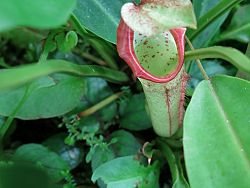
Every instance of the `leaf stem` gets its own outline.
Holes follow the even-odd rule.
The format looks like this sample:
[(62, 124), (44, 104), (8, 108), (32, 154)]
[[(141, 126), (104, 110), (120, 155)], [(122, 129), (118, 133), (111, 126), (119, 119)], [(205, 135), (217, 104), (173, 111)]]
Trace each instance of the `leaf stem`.
[[(197, 65), (201, 72), (203, 77), (205, 80), (209, 80), (209, 78), (207, 74), (206, 73), (205, 69), (204, 69), (200, 60), (201, 59), (196, 59), (196, 61)], [(185, 36), (185, 38), (191, 50), (194, 51), (195, 50), (191, 42), (187, 36)]]
[(31, 64), (19, 67), (8, 69), (2, 69), (0, 76), (0, 90), (4, 90), (19, 86), (26, 83), (36, 79), (40, 77), (55, 73), (66, 73), (77, 76), (84, 77), (82, 76), (101, 77), (106, 79), (109, 81), (116, 83), (127, 82), (129, 79), (127, 75), (123, 72), (110, 69), (95, 65), (79, 65), (63, 60), (46, 60), (47, 63)]
[(89, 60), (95, 63), (101, 65), (105, 65), (103, 66), (107, 65), (106, 62), (101, 59), (98, 58), (86, 52), (82, 52), (81, 50), (77, 49), (76, 49), (73, 51), (79, 54), (84, 58)]
[(166, 143), (167, 144), (173, 148), (182, 148), (183, 146), (183, 140), (181, 139), (177, 140), (173, 139), (169, 139), (167, 138), (164, 140)]
[(79, 117), (83, 117), (88, 116), (93, 114), (102, 108), (106, 106), (114, 101), (120, 97), (123, 93), (124, 92), (119, 92), (117, 93), (112, 95), (100, 102), (84, 111), (79, 113), (78, 115)]
[(212, 58), (217, 58), (222, 59), (234, 65), (238, 69), (250, 74), (250, 60), (248, 57), (238, 50), (230, 47), (214, 46), (213, 47), (203, 48), (193, 50), (185, 52), (185, 60), (201, 59)]

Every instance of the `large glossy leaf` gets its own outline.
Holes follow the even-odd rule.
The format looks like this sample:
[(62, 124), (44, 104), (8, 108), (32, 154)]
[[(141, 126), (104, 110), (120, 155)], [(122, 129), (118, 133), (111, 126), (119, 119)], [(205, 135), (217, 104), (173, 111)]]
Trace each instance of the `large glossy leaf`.
[[(26, 85), (17, 89), (0, 92), (0, 114), (4, 116), (9, 116), (13, 115), (18, 118), (23, 119), (36, 119), (53, 117), (65, 114), (75, 108), (79, 102), (83, 94), (85, 87), (85, 83), (83, 79), (71, 76), (61, 74), (57, 74), (50, 77), (44, 77), (36, 81), (29, 85)], [(23, 96), (27, 95), (27, 91), (29, 93), (25, 100)], [(23, 103), (19, 108), (18, 106), (20, 102)]]
[[(221, 25), (222, 25), (226, 18), (227, 18), (228, 14), (225, 14), (220, 17), (219, 17), (209, 25), (201, 32), (196, 36), (192, 42), (192, 43), (195, 48), (206, 47), (211, 41), (215, 35), (219, 30)], [(214, 7), (221, 1), (219, 0), (193, 0), (193, 4), (196, 16), (197, 16), (197, 19), (204, 15), (205, 14)]]
[(243, 42), (249, 42), (250, 40), (250, 13), (249, 15), (250, 9), (250, 5), (247, 5), (240, 7), (234, 15), (231, 22), (228, 27), (224, 32), (220, 34), (218, 40), (234, 39)]
[(223, 15), (224, 15), (234, 7), (238, 4), (244, 0), (220, 0), (219, 3), (218, 3), (201, 17), (198, 21), (198, 26), (197, 30), (187, 33), (191, 41), (212, 23), (217, 19)]
[[(228, 15), (227, 13), (219, 17), (209, 25), (195, 37), (192, 41), (192, 43), (195, 48), (199, 48), (204, 47), (211, 45), (212, 42), (215, 36), (218, 32), (221, 26), (227, 17)], [(204, 15), (210, 10), (216, 6), (221, 1), (219, 0), (192, 0), (195, 12), (197, 19), (198, 19)], [(191, 80), (189, 82), (189, 86), (194, 87), (203, 79), (197, 65), (194, 61), (196, 60), (192, 61), (186, 62), (187, 71), (190, 76), (191, 76)], [(225, 72), (227, 69), (225, 68), (221, 65), (217, 63), (212, 63), (212, 61), (208, 62), (210, 63), (205, 63), (203, 64), (204, 68), (209, 75), (214, 74)], [(194, 31), (189, 30), (188, 34), (192, 34), (190, 33)]]
[[(192, 41), (193, 46), (196, 48), (206, 47), (214, 43), (214, 39), (219, 30), (221, 26), (224, 22), (228, 15), (228, 13), (227, 13), (222, 16), (218, 18), (209, 25), (195, 37)], [(228, 73), (229, 71), (231, 74), (232, 65), (229, 69), (227, 66), (227, 68), (220, 64), (216, 61), (211, 61), (207, 64), (207, 60), (203, 65), (208, 75), (213, 75), (224, 72)], [(191, 75), (191, 82), (192, 87), (193, 87), (199, 83), (199, 81), (203, 80), (203, 77), (202, 77), (197, 65), (194, 61), (186, 62), (188, 74)], [(195, 0), (194, 2), (194, 6), (197, 10), (196, 11), (198, 15), (201, 14), (201, 15), (205, 14), (208, 10), (206, 9), (209, 9), (214, 6), (220, 1), (218, 0), (204, 0), (206, 1)]]
[(14, 160), (38, 165), (46, 170), (50, 176), (51, 179), (55, 182), (57, 182), (63, 179), (62, 171), (66, 171), (70, 169), (67, 163), (58, 155), (54, 152), (51, 151), (45, 147), (41, 145), (37, 144), (27, 144), (19, 147), (16, 151), (14, 156)]
[(155, 163), (154, 165), (145, 167), (146, 166), (141, 165), (138, 160), (137, 160), (132, 156), (126, 156), (128, 157), (123, 157), (117, 158), (106, 163), (97, 168), (93, 174), (92, 179), (92, 181), (95, 181), (100, 178), (101, 179), (107, 184), (107, 188), (132, 188), (136, 187), (136, 186), (140, 188), (147, 187), (157, 187), (158, 183), (158, 175), (159, 177), (158, 170), (158, 165)]
[(195, 12), (196, 18), (198, 19), (202, 16), (210, 9), (217, 4), (220, 0), (205, 0), (201, 1), (197, 0), (193, 0), (192, 3), (193, 3), (193, 7)]
[(224, 76), (219, 76), (211, 79), (211, 81), (203, 81), (197, 88), (188, 107), (184, 121), (184, 153), (188, 176), (192, 188), (210, 188), (219, 187), (236, 188), (234, 187), (248, 188), (250, 184), (250, 139), (249, 135), (250, 129), (250, 120), (249, 116), (250, 112), (250, 94), (250, 82), (236, 78)]
[(0, 12), (0, 31), (7, 30), (5, 29), (10, 29), (17, 26), (26, 26), (43, 29), (52, 28), (58, 27), (66, 22), (70, 14), (73, 10), (76, 2), (75, 0), (59, 0), (61, 1), (53, 0), (21, 0), (23, 1), (17, 0), (5, 0), (1, 1)]
[(116, 32), (120, 19), (120, 11), (123, 4), (127, 2), (131, 2), (132, 0), (112, 0), (106, 1), (108, 0), (77, 0), (77, 4), (76, 8), (74, 12), (75, 17), (79, 20), (81, 24), (94, 33), (104, 39), (113, 43), (116, 43)]

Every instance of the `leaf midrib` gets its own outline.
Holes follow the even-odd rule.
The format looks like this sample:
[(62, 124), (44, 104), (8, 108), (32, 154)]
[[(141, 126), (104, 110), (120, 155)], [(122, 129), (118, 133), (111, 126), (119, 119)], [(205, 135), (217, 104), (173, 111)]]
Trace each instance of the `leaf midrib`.
[(103, 6), (101, 5), (102, 4), (95, 0), (92, 2), (97, 5), (97, 7), (102, 11), (100, 12), (104, 12), (102, 13), (107, 16), (109, 19), (110, 17), (111, 23), (112, 21), (114, 25), (117, 26), (118, 24), (113, 16), (110, 15), (112, 14), (108, 14), (108, 11), (104, 11)]
[(226, 126), (226, 131), (227, 129), (229, 133), (232, 137), (233, 142), (236, 146), (236, 150), (237, 149), (240, 156), (250, 170), (250, 162), (244, 149), (242, 152), (243, 144), (242, 144), (240, 139), (236, 134), (231, 122), (230, 121), (227, 114), (224, 110), (223, 106), (217, 95), (213, 86), (210, 80), (208, 80), (208, 85), (211, 92), (212, 96), (213, 97), (215, 101), (215, 106), (216, 104), (218, 108), (220, 113), (223, 120), (228, 126)]

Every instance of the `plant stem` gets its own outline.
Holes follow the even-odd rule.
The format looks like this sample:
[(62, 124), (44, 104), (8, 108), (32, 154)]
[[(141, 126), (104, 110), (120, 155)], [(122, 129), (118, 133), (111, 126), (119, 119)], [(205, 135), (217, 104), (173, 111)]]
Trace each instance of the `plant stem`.
[(211, 58), (216, 59), (214, 58), (221, 59), (222, 59), (230, 63), (240, 70), (241, 70), (249, 74), (250, 74), (250, 58), (249, 58), (241, 52), (235, 48), (218, 46), (214, 46), (212, 47), (202, 48), (189, 51), (186, 51), (185, 54), (185, 59), (186, 61), (198, 59), (202, 59)]
[(79, 49), (75, 49), (74, 51), (79, 54), (84, 58), (96, 63), (97, 64), (106, 66), (104, 65), (107, 65), (106, 62), (90, 54), (85, 52), (81, 52)]
[(183, 140), (181, 139), (177, 140), (171, 139), (164, 139), (164, 142), (170, 146), (170, 147), (175, 148), (182, 148), (183, 146)]
[[(250, 75), (244, 72), (245, 71), (238, 70), (237, 74), (236, 75), (237, 77), (250, 81)], [(248, 45), (245, 55), (250, 58), (250, 43), (249, 41)]]
[(93, 106), (84, 111), (79, 113), (78, 115), (79, 117), (83, 117), (91, 115), (96, 112), (102, 108), (106, 106), (120, 97), (123, 93), (124, 92), (119, 92), (115, 94), (114, 94)]
[[(209, 78), (207, 74), (206, 73), (205, 69), (204, 69), (200, 60), (201, 59), (196, 59), (196, 61), (197, 65), (201, 72), (203, 77), (205, 80), (209, 80)], [(186, 35), (185, 38), (189, 46), (192, 51), (195, 50), (191, 42)]]
[(0, 150), (4, 149), (3, 148), (3, 144), (4, 140), (6, 134), (10, 128), (14, 118), (16, 114), (20, 109), (23, 105), (25, 101), (26, 101), (28, 97), (30, 92), (29, 93), (30, 84), (29, 84), (26, 89), (24, 94), (20, 101), (17, 105), (15, 109), (12, 113), (7, 119), (5, 123), (1, 126), (0, 131)]

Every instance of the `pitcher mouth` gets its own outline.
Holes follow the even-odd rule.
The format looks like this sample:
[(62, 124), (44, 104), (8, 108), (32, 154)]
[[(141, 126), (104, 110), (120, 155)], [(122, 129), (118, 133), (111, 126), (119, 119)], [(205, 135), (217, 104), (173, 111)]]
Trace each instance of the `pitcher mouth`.
[(165, 83), (170, 81), (175, 78), (180, 71), (183, 66), (184, 60), (184, 41), (185, 33), (186, 29), (184, 28), (173, 29), (169, 30), (173, 37), (176, 44), (178, 55), (178, 64), (175, 70), (172, 71), (172, 72), (165, 76), (157, 76), (152, 74), (143, 68), (143, 67), (140, 63), (136, 55), (134, 48), (134, 31), (121, 19), (117, 32), (117, 49), (120, 56), (129, 66), (132, 70), (134, 75), (137, 77), (152, 81), (158, 83)]

